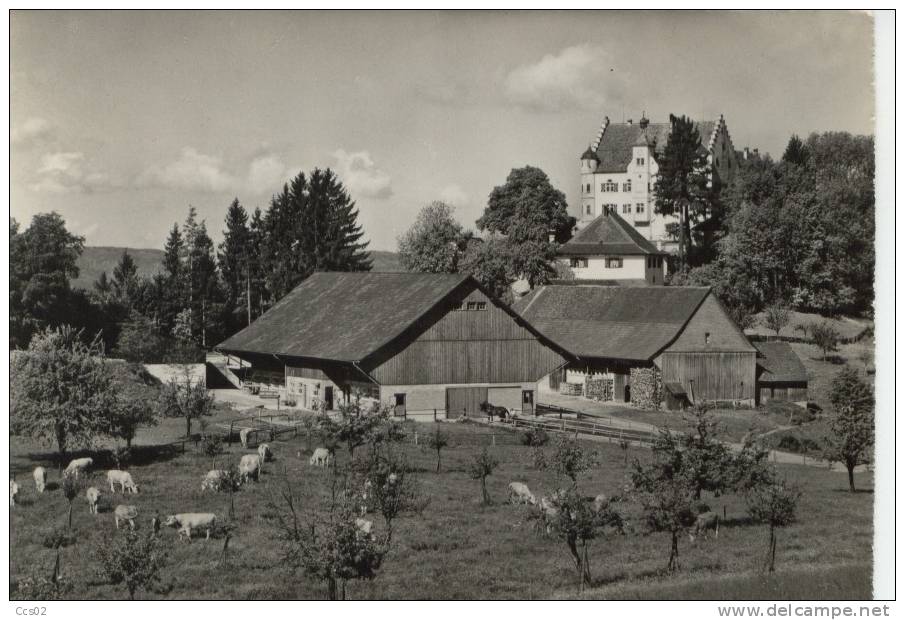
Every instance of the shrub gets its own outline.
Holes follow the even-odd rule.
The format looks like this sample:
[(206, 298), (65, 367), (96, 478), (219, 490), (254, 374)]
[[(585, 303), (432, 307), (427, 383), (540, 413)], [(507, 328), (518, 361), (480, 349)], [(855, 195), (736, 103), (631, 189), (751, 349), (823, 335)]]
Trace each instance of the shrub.
[(476, 455), (469, 469), (469, 474), (472, 479), (479, 480), (481, 484), (482, 496), (482, 500), (485, 505), (491, 504), (491, 499), (486, 484), (486, 480), (493, 472), (499, 464), (498, 460), (488, 453), (486, 447), (480, 454)]
[(100, 566), (100, 571), (111, 584), (124, 584), (128, 591), (130, 600), (134, 600), (136, 592), (150, 589), (160, 581), (160, 572), (165, 561), (166, 553), (159, 538), (130, 530), (122, 530), (119, 534), (102, 539), (96, 551), (96, 556)]
[(11, 600), (24, 600), (47, 601), (60, 600), (73, 590), (72, 584), (62, 576), (58, 575), (56, 579), (33, 572), (19, 578), (15, 585), (15, 589), (10, 595)]
[(529, 429), (523, 433), (522, 440), (523, 445), (533, 447), (541, 447), (547, 445), (550, 439), (548, 433), (542, 429), (538, 428), (536, 429)]

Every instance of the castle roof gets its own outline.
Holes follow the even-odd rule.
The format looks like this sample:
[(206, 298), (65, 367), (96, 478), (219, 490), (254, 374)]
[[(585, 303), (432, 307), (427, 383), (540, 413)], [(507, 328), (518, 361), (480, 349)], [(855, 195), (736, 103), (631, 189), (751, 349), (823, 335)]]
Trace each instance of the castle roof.
[[(599, 162), (597, 172), (608, 173), (625, 172), (633, 157), (632, 150), (634, 146), (651, 146), (659, 155), (666, 146), (671, 129), (671, 123), (648, 123), (643, 128), (640, 124), (628, 123), (609, 123), (605, 127), (596, 147), (596, 155)], [(696, 121), (695, 126), (698, 130), (704, 148), (709, 148), (720, 121)]]
[(614, 212), (608, 212), (596, 218), (575, 235), (572, 239), (559, 248), (558, 255), (658, 255), (665, 254), (645, 238), (630, 224)]
[(589, 159), (596, 160), (598, 159), (597, 155), (593, 148), (590, 145), (587, 150), (583, 154), (581, 158), (583, 160)]

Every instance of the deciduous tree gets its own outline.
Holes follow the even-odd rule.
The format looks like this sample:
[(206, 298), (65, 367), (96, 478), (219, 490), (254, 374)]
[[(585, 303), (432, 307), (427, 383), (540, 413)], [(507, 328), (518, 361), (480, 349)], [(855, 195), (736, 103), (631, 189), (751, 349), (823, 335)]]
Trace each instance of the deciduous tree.
[(860, 378), (854, 369), (845, 368), (833, 380), (830, 392), (834, 413), (830, 420), (830, 434), (824, 439), (825, 447), (825, 456), (828, 460), (842, 462), (847, 469), (850, 491), (855, 493), (854, 470), (858, 465), (870, 462), (870, 451), (874, 443), (874, 398), (869, 385)]

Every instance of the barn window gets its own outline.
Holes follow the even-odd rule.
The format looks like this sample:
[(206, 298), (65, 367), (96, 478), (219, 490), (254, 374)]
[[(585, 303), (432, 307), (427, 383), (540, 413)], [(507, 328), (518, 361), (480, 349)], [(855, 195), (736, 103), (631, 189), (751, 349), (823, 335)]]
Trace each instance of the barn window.
[(710, 344), (710, 332), (705, 332), (705, 336), (704, 341), (705, 339), (705, 344)]
[(623, 261), (622, 257), (607, 257), (605, 260), (605, 266), (608, 268), (623, 268)]
[(486, 309), (486, 302), (476, 302), (476, 310), (481, 311), (487, 310)]
[(586, 268), (588, 265), (588, 259), (585, 257), (574, 257), (570, 259), (570, 268)]
[(400, 407), (404, 407), (406, 404), (406, 393), (394, 393), (395, 402), (395, 406)]

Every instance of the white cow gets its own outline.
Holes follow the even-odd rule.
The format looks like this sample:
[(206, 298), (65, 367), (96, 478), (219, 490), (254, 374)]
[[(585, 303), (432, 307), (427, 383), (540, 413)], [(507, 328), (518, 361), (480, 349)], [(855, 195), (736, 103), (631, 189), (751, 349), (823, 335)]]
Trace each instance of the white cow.
[(115, 484), (120, 484), (121, 492), (124, 493), (128, 490), (133, 494), (138, 494), (139, 492), (138, 486), (134, 482), (130, 473), (120, 470), (108, 470), (106, 477), (111, 489), (111, 493), (116, 493)]
[(259, 445), (257, 450), (258, 454), (261, 458), (262, 463), (272, 460), (273, 453), (268, 444), (267, 443)]
[(608, 502), (608, 497), (604, 494), (598, 494), (593, 501), (593, 509), (595, 513), (600, 513), (603, 508), (607, 506)]
[(18, 494), (19, 489), (17, 484), (14, 479), (10, 479), (10, 507), (14, 507), (16, 504), (16, 498)]
[(190, 542), (191, 538), (191, 533), (193, 528), (206, 530), (206, 539), (209, 539), (211, 531), (216, 523), (216, 515), (212, 513), (182, 513), (167, 516), (164, 522), (166, 526), (178, 528), (180, 537), (184, 534)]
[(330, 466), (331, 458), (330, 452), (326, 448), (320, 447), (314, 450), (309, 460), (309, 464), (324, 467)]
[(92, 486), (86, 490), (86, 497), (89, 507), (89, 513), (94, 514), (98, 514), (98, 503), (101, 493), (96, 487)]
[(708, 511), (698, 515), (692, 528), (688, 536), (692, 543), (698, 535), (703, 534), (706, 539), (707, 530), (714, 530), (714, 538), (718, 538), (720, 518), (716, 512)]
[(114, 512), (115, 523), (118, 530), (120, 527), (120, 521), (125, 521), (129, 523), (130, 529), (135, 530), (135, 525), (134, 521), (138, 515), (138, 509), (133, 505), (116, 505)]
[(38, 465), (35, 469), (33, 473), (33, 478), (35, 482), (36, 489), (38, 493), (43, 493), (45, 489), (46, 485), (46, 471), (44, 467)]
[(254, 430), (249, 428), (244, 428), (240, 430), (239, 436), (241, 444), (243, 448), (248, 448), (248, 439), (249, 433)]
[(362, 518), (358, 518), (354, 521), (357, 529), (356, 536), (358, 538), (362, 538), (370, 536), (372, 531), (372, 522), (368, 520)]
[(536, 498), (530, 491), (527, 485), (521, 482), (511, 482), (508, 486), (508, 501), (512, 504), (525, 504), (536, 505)]
[(227, 475), (227, 472), (223, 470), (211, 470), (203, 477), (201, 487), (202, 492), (209, 490), (218, 491), (220, 490), (222, 482)]
[(64, 471), (64, 475), (72, 475), (78, 478), (81, 474), (86, 472), (93, 464), (93, 459), (89, 457), (85, 457), (83, 458), (73, 459)]
[(243, 483), (246, 483), (252, 477), (256, 482), (259, 478), (261, 467), (261, 459), (259, 455), (255, 454), (246, 454), (241, 457), (238, 469)]

